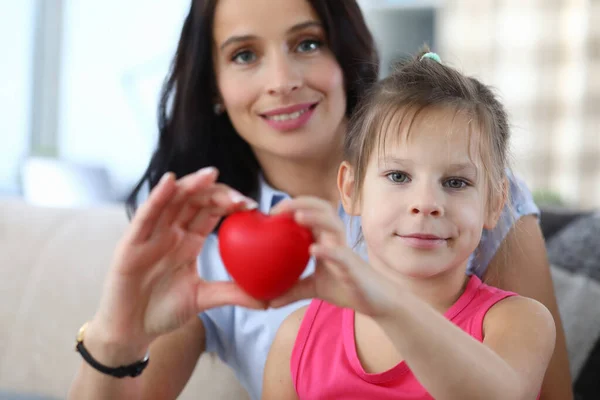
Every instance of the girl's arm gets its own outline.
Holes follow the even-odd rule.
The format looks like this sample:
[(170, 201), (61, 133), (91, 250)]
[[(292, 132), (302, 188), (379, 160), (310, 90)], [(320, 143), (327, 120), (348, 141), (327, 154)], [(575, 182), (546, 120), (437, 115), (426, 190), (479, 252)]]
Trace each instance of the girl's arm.
[(435, 399), (535, 399), (539, 391), (545, 371), (553, 351), (555, 339), (555, 330), (552, 316), (544, 306), (536, 301), (522, 297), (511, 297), (500, 302), (489, 310), (484, 321), (485, 338), (483, 344), (474, 339), (449, 321), (427, 304), (409, 293), (397, 293), (392, 314), (375, 318), (393, 342), (417, 378)]
[(428, 304), (406, 290), (401, 290), (398, 286), (366, 264), (364, 260), (346, 245), (343, 226), (330, 204), (317, 199), (297, 198), (278, 204), (278, 212), (294, 212), (296, 221), (311, 228), (316, 239), (310, 250), (317, 261), (314, 274), (300, 282), (282, 297), (272, 302), (272, 306), (277, 307), (305, 298), (319, 298), (341, 307), (351, 308), (372, 318), (380, 324), (423, 386), (437, 399), (535, 399), (554, 348), (555, 340), (555, 326), (552, 316), (546, 307), (533, 299), (516, 297), (503, 300), (489, 310), (484, 321), (485, 338), (482, 344), (455, 325)]
[(264, 371), (262, 397), (263, 400), (297, 400), (298, 398), (292, 379), (291, 370), (291, 356), (293, 347), (303, 318), (306, 311), (307, 307), (302, 307), (288, 316), (281, 325), (277, 333), (269, 352)]
[(490, 264), (484, 276), (486, 283), (508, 291), (512, 291), (539, 301), (547, 307), (553, 315), (556, 327), (556, 342), (554, 352), (547, 370), (542, 387), (541, 400), (573, 400), (573, 394), (565, 336), (557, 304), (543, 237), (538, 223), (535, 216), (531, 215), (520, 218), (509, 232)]

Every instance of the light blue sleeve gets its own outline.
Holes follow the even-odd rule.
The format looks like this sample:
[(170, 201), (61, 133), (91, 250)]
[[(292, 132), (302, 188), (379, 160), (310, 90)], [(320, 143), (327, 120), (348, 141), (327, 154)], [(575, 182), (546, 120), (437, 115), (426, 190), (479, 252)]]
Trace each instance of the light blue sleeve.
[(485, 273), (489, 264), (499, 248), (508, 233), (516, 221), (522, 217), (528, 215), (536, 215), (539, 220), (540, 212), (538, 207), (535, 203), (531, 192), (523, 180), (507, 169), (507, 175), (510, 185), (509, 200), (504, 208), (500, 218), (496, 226), (493, 230), (483, 230), (482, 237), (479, 246), (471, 256), (467, 270), (468, 274), (475, 274), (481, 278)]
[[(224, 359), (227, 359), (228, 348), (227, 344), (232, 342), (232, 338), (234, 334), (234, 307), (229, 306), (225, 306), (208, 310), (199, 314), (205, 328), (206, 334), (206, 351), (216, 353)], [(201, 278), (208, 281), (229, 281), (231, 278), (222, 264), (218, 252), (218, 240), (215, 234), (211, 234), (207, 238), (198, 259), (198, 273)]]

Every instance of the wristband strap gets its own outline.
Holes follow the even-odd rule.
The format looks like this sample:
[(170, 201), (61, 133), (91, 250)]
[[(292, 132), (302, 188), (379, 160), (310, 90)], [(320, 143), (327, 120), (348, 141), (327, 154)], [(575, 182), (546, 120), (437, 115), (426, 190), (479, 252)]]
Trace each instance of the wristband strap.
[(88, 323), (85, 323), (81, 328), (77, 336), (76, 351), (80, 353), (84, 360), (95, 369), (100, 372), (117, 378), (132, 377), (136, 377), (140, 375), (147, 366), (149, 361), (149, 356), (148, 352), (143, 359), (132, 364), (118, 367), (108, 367), (100, 363), (92, 357), (83, 344), (83, 335)]

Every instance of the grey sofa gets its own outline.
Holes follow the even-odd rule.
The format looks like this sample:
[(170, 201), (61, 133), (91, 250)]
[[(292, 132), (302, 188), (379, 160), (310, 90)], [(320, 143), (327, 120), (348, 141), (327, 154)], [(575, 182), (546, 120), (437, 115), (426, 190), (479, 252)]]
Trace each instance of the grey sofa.
[(560, 311), (566, 335), (572, 376), (574, 381), (573, 387), (576, 400), (600, 399), (600, 213), (592, 211), (583, 212), (556, 208), (547, 208), (542, 211), (540, 222), (545, 239)]

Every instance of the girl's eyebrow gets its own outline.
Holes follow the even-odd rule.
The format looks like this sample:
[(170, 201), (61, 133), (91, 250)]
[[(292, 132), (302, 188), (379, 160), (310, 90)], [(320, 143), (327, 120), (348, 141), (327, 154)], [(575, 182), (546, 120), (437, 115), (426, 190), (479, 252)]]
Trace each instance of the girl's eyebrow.
[(463, 163), (454, 163), (449, 165), (448, 169), (451, 173), (458, 174), (458, 173), (467, 175), (471, 177), (475, 180), (477, 180), (478, 174), (478, 170), (476, 166), (471, 162), (465, 162)]
[[(259, 38), (255, 35), (247, 34), (249, 35), (244, 35), (232, 36), (227, 39), (221, 44), (220, 49), (222, 50), (228, 46), (235, 43), (244, 42), (252, 40)], [(321, 28), (323, 27), (321, 23), (315, 20), (310, 20), (295, 25), (288, 29), (287, 34), (293, 33), (304, 29), (310, 27), (316, 27)]]
[[(454, 173), (463, 173), (472, 175), (476, 177), (477, 175), (477, 167), (471, 162), (459, 162), (450, 164), (447, 169)], [(381, 164), (388, 166), (409, 166), (415, 163), (411, 160), (392, 156), (387, 156), (381, 160)]]
[(381, 160), (382, 164), (387, 165), (409, 165), (413, 163), (411, 160), (403, 159), (398, 157), (390, 156), (386, 156)]
[(462, 170), (467, 170), (467, 171), (471, 170), (476, 171), (477, 169), (475, 165), (473, 163), (469, 162), (466, 162), (462, 163), (454, 163), (449, 165), (449, 169), (457, 171)]

